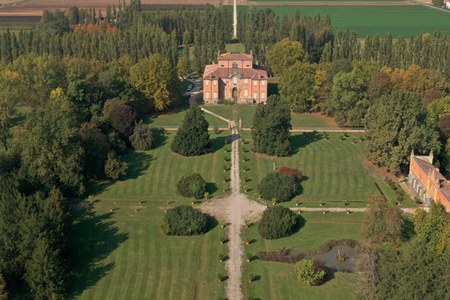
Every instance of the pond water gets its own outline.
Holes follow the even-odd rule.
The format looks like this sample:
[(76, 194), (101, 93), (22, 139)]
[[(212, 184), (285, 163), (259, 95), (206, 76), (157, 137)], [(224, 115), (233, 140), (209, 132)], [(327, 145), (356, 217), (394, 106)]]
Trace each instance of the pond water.
[[(335, 271), (354, 272), (356, 267), (356, 263), (357, 253), (355, 249), (350, 247), (346, 245), (337, 245), (332, 248), (329, 252), (311, 255), (309, 258), (314, 259), (320, 260), (320, 261), (324, 262), (325, 266)], [(340, 253), (341, 255), (345, 255), (346, 259), (342, 262), (337, 259), (337, 255)]]

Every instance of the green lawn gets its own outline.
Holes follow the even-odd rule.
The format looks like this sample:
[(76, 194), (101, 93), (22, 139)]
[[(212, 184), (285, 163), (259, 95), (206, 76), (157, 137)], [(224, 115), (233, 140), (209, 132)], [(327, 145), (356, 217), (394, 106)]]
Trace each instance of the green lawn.
[[(319, 14), (323, 17), (327, 15), (331, 16), (332, 25), (336, 32), (348, 29), (357, 33), (359, 38), (364, 38), (369, 35), (383, 35), (389, 33), (393, 34), (394, 37), (401, 36), (405, 37), (422, 33), (432, 33), (439, 31), (446, 34), (450, 34), (450, 13), (442, 11), (421, 5), (401, 6), (283, 6), (257, 6), (257, 9), (271, 9), (279, 15), (293, 15), (298, 10), (302, 16), (313, 16)], [(240, 9), (248, 9), (248, 7), (240, 7)]]
[[(378, 193), (375, 183), (379, 185), (386, 197), (393, 201), (395, 197), (395, 193), (384, 180), (367, 168), (363, 162), (367, 154), (367, 149), (364, 142), (360, 142), (363, 134), (352, 134), (344, 140), (340, 140), (343, 134), (333, 133), (323, 134), (315, 132), (309, 133), (292, 133), (292, 141), (294, 154), (289, 157), (280, 158), (252, 153), (252, 143), (249, 132), (243, 134), (247, 144), (241, 144), (241, 176), (243, 180), (247, 180), (246, 187), (250, 196), (258, 197), (257, 186), (261, 179), (276, 168), (285, 167), (296, 168), (302, 172), (304, 179), (301, 184), (302, 192), (292, 200), (283, 204), (292, 207), (298, 202), (303, 206), (312, 207), (319, 207), (323, 201), (325, 207), (345, 207), (345, 201), (349, 201), (348, 207), (365, 207), (369, 194)], [(413, 206), (412, 202), (407, 201), (406, 205)], [(244, 173), (244, 168), (250, 169)]]
[[(152, 127), (174, 127), (181, 126), (188, 108), (188, 106), (178, 108), (174, 109), (168, 112), (159, 113), (151, 116), (144, 122)], [(217, 118), (210, 115), (204, 113), (204, 115), (209, 124), (211, 128), (215, 126), (222, 128), (228, 126), (227, 123)]]
[(215, 196), (221, 195), (228, 186), (223, 181), (224, 172), (222, 168), (225, 155), (224, 144), (225, 134), (213, 136), (216, 152), (198, 157), (185, 158), (171, 152), (169, 145), (175, 133), (171, 133), (165, 142), (160, 138), (156, 149), (144, 152), (132, 152), (125, 156), (125, 161), (129, 163), (130, 170), (126, 179), (112, 184), (105, 182), (91, 187), (88, 202), (95, 204), (92, 212), (81, 216), (75, 225), (74, 245), (79, 248), (79, 255), (75, 260), (77, 279), (73, 280), (72, 290), (74, 298), (81, 299), (216, 299), (224, 296), (224, 286), (216, 284), (216, 274), (224, 271), (224, 263), (219, 262), (218, 255), (226, 253), (226, 246), (219, 243), (224, 234), (220, 226), (216, 226), (206, 234), (194, 237), (170, 237), (163, 234), (160, 227), (165, 208), (176, 205), (191, 204), (191, 199), (182, 198), (176, 194), (176, 183), (181, 176), (197, 172), (207, 180), (209, 191)]
[[(334, 277), (321, 286), (306, 288), (297, 281), (293, 265), (273, 262), (266, 262), (259, 260), (255, 260), (245, 265), (245, 281), (251, 273), (260, 279), (249, 285), (246, 281), (243, 286), (246, 296), (255, 298), (268, 299), (355, 299), (353, 292), (356, 281), (356, 276), (352, 274), (336, 272)], [(299, 231), (289, 237), (275, 240), (263, 240), (260, 236), (256, 224), (244, 232), (245, 238), (256, 241), (246, 246), (246, 253), (256, 255), (261, 251), (273, 251), (285, 247), (297, 252), (309, 252), (317, 250), (325, 241), (332, 239), (342, 239), (347, 238), (359, 240), (360, 236), (360, 225), (363, 215), (356, 213), (348, 215), (341, 213), (329, 213), (325, 215), (318, 213), (302, 213), (305, 223)]]
[[(256, 105), (204, 105), (205, 108), (226, 118), (233, 119), (237, 121), (241, 119), (244, 127), (251, 127), (253, 123), (253, 117), (256, 109)], [(311, 114), (307, 113), (303, 114), (295, 113), (291, 113), (291, 123), (294, 128), (335, 128), (339, 127), (336, 123), (333, 118), (328, 117), (318, 114)]]

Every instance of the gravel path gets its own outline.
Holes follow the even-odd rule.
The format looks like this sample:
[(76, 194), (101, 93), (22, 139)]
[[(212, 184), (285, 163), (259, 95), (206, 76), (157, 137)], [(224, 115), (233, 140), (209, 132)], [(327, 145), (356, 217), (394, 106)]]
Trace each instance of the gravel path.
[[(322, 207), (318, 208), (304, 207), (296, 207), (290, 209), (294, 211), (316, 212), (364, 212), (368, 209), (366, 208), (349, 208), (329, 207)], [(414, 214), (417, 208), (399, 208), (405, 213)], [(424, 209), (427, 210), (427, 208)]]
[(241, 300), (243, 297), (241, 286), (242, 278), (242, 270), (244, 251), (244, 244), (242, 240), (241, 233), (246, 221), (255, 221), (259, 219), (266, 206), (249, 199), (245, 195), (240, 192), (239, 157), (239, 138), (238, 131), (233, 121), (232, 138), (233, 138), (232, 147), (231, 188), (232, 192), (230, 196), (213, 200), (200, 206), (202, 210), (228, 222), (228, 254), (229, 258), (226, 263), (226, 267), (229, 277), (226, 288), (226, 297), (230, 300)]

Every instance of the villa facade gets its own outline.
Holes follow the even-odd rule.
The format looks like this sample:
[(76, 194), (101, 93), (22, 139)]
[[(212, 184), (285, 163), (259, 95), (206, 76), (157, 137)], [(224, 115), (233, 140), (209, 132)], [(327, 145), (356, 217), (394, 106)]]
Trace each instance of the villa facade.
[(267, 71), (263, 68), (253, 64), (253, 55), (236, 52), (230, 52), (218, 55), (217, 62), (206, 66), (203, 77), (203, 98), (205, 103), (219, 103), (225, 100), (232, 101), (237, 104), (252, 104), (265, 103), (267, 99), (268, 80)]
[(433, 201), (438, 201), (446, 208), (447, 212), (450, 212), (450, 183), (446, 179), (433, 164), (433, 160), (434, 158), (432, 150), (428, 156), (416, 156), (412, 151), (410, 158), (410, 169), (408, 177), (409, 184), (417, 194), (418, 198), (426, 205), (429, 205)]

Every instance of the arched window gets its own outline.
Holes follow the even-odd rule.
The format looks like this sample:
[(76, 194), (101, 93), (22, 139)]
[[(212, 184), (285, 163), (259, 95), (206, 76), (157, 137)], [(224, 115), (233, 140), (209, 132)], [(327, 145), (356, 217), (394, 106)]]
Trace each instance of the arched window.
[(232, 81), (233, 79), (233, 84), (238, 84), (238, 76), (236, 75), (234, 77), (233, 75)]
[(232, 67), (232, 68), (236, 69), (234, 68), (238, 68), (238, 63), (237, 62), (233, 62)]

